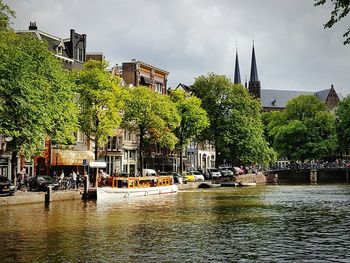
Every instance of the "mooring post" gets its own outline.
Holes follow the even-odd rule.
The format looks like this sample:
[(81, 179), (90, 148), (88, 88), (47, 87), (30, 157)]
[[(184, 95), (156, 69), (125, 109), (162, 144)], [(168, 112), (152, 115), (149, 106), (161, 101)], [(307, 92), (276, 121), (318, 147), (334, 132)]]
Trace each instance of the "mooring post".
[(52, 200), (52, 186), (48, 186), (47, 189), (47, 193), (45, 195), (45, 204), (49, 204)]
[(310, 175), (309, 180), (310, 178), (310, 183), (315, 184), (317, 183), (317, 169), (311, 169), (310, 171)]
[(88, 176), (86, 172), (84, 172), (83, 179), (84, 184), (84, 188), (83, 199), (88, 199), (89, 185), (89, 180)]

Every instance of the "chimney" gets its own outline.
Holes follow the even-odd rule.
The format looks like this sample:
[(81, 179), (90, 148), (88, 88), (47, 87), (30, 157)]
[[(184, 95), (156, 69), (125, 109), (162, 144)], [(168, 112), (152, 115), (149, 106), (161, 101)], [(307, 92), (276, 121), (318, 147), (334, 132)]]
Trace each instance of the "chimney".
[(29, 30), (37, 30), (36, 22), (31, 22), (30, 20)]

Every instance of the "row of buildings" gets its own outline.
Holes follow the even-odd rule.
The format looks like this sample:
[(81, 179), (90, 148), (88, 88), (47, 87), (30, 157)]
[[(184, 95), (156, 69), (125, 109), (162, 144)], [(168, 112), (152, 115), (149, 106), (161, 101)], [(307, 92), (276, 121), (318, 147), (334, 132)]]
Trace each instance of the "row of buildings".
[[(26, 173), (30, 175), (49, 174), (59, 173), (63, 170), (67, 173), (73, 170), (82, 172), (90, 161), (94, 161), (94, 154), (95, 144), (85, 136), (83, 132), (79, 131), (75, 134), (76, 140), (75, 145), (60, 145), (48, 138), (45, 142), (45, 150), (41, 156), (36, 156), (29, 160), (25, 160)], [(98, 60), (106, 59), (102, 52), (87, 52), (87, 36), (76, 32), (71, 28), (69, 38), (60, 38), (39, 30), (35, 22), (30, 22), (28, 30), (17, 31), (21, 34), (31, 34), (38, 39), (46, 42), (49, 49), (57, 59), (61, 61), (63, 67), (70, 70), (81, 70), (85, 62), (91, 59)], [(106, 145), (99, 150), (99, 160), (107, 163), (106, 172), (110, 174), (115, 173), (126, 173), (132, 175), (137, 173), (138, 165), (138, 143), (136, 134), (124, 129), (116, 128), (115, 132)], [(133, 59), (131, 61), (116, 65), (110, 69), (110, 73), (121, 77), (122, 85), (133, 86), (144, 85), (156, 92), (166, 95), (168, 91), (167, 80), (170, 72), (144, 62)], [(213, 167), (215, 163), (215, 148), (208, 143), (198, 143), (192, 142), (185, 152), (184, 162), (187, 168), (192, 167), (206, 172), (208, 168)], [(168, 149), (162, 148), (154, 144), (144, 155), (146, 168), (153, 168), (160, 171), (178, 171), (180, 166), (178, 153)], [(12, 166), (11, 147), (11, 138), (0, 134), (0, 175), (4, 175), (10, 178), (14, 171), (19, 172), (20, 160)]]
[[(53, 140), (45, 140), (45, 150), (42, 155), (34, 157), (30, 160), (26, 160), (25, 168), (28, 175), (49, 174), (63, 170), (67, 172), (73, 170), (82, 172), (87, 163), (94, 160), (94, 142), (89, 139), (79, 130), (76, 134), (76, 143), (72, 145), (59, 145)], [(61, 61), (63, 68), (81, 70), (85, 62), (90, 59), (99, 60), (105, 59), (103, 53), (97, 52), (87, 52), (87, 36), (76, 32), (71, 28), (69, 38), (60, 38), (38, 30), (36, 23), (31, 21), (28, 30), (18, 31), (18, 33), (32, 34), (38, 39), (46, 42), (50, 51)], [(110, 174), (123, 172), (131, 175), (137, 173), (138, 166), (138, 143), (136, 134), (124, 129), (117, 128), (107, 144), (99, 152), (99, 159), (107, 163), (106, 172)], [(244, 83), (249, 92), (255, 97), (261, 100), (262, 106), (265, 111), (278, 110), (284, 109), (288, 100), (300, 95), (315, 95), (331, 109), (334, 109), (339, 101), (339, 97), (333, 86), (328, 89), (317, 92), (262, 89), (258, 75), (254, 46), (253, 44), (250, 77), (249, 83)], [(169, 73), (165, 70), (141, 61), (134, 59), (111, 68), (110, 72), (120, 77), (123, 85), (134, 86), (142, 85), (147, 86), (156, 92), (166, 95), (168, 91), (167, 81)], [(205, 173), (207, 169), (215, 166), (215, 148), (208, 142), (203, 143), (191, 142), (184, 153), (184, 162), (185, 168), (193, 168), (201, 170)], [(178, 153), (155, 145), (147, 150), (144, 157), (146, 168), (153, 168), (160, 171), (178, 171), (180, 166)], [(11, 148), (6, 146), (10, 144), (11, 138), (0, 135), (0, 175), (11, 176)], [(234, 75), (234, 84), (241, 84), (238, 55), (236, 51)], [(189, 87), (181, 83), (174, 89), (181, 89), (189, 93)], [(19, 162), (12, 168), (18, 170)]]

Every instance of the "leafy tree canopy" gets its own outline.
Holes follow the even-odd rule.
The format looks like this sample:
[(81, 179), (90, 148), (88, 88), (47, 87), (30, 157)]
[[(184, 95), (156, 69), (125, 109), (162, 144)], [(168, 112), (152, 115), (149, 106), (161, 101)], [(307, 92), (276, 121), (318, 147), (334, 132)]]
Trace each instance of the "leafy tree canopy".
[(196, 78), (195, 82), (191, 88), (196, 96), (202, 99), (204, 109), (206, 110), (210, 120), (210, 127), (203, 133), (208, 140), (214, 142), (217, 153), (217, 161), (216, 166), (225, 160), (231, 163), (242, 163), (246, 164), (257, 163), (267, 163), (274, 158), (273, 150), (269, 148), (263, 134), (263, 128), (261, 120), (261, 107), (259, 101), (252, 98), (244, 87), (240, 85), (234, 85), (227, 77), (218, 75), (212, 73), (208, 75)]
[(338, 142), (339, 147), (340, 145), (340, 150), (344, 152), (345, 151), (350, 148), (350, 97), (348, 94), (348, 96), (339, 102), (338, 107), (336, 113), (336, 127)]
[(126, 100), (123, 118), (123, 127), (138, 134), (139, 138), (139, 155), (140, 167), (143, 167), (143, 149), (146, 136), (152, 141), (160, 144), (161, 146), (173, 149), (178, 141), (173, 131), (180, 123), (180, 118), (175, 105), (168, 96), (163, 95), (153, 91), (149, 87), (141, 86), (130, 88), (129, 95)]
[[(181, 119), (180, 125), (174, 130), (175, 134), (178, 139), (177, 147), (180, 151), (180, 163), (182, 164), (182, 150), (188, 143), (202, 132), (204, 128), (209, 127), (209, 121), (205, 110), (201, 106), (201, 100), (194, 96), (186, 93), (180, 90), (170, 92), (170, 98), (175, 104)], [(180, 172), (182, 172), (182, 166), (180, 168)]]
[(15, 12), (7, 5), (1, 0), (0, 1), (0, 31), (9, 29), (10, 27), (10, 21), (11, 17), (15, 18)]
[(170, 98), (175, 104), (181, 119), (180, 125), (174, 130), (176, 136), (179, 140), (178, 144), (180, 149), (181, 149), (197, 136), (198, 136), (203, 129), (209, 126), (209, 121), (205, 110), (201, 106), (201, 100), (195, 96), (191, 95), (179, 90), (170, 92)]
[(280, 112), (275, 112), (269, 115), (268, 131), (270, 138), (272, 138), (274, 147), (280, 155), (295, 161), (299, 160), (303, 161), (307, 159), (320, 159), (332, 155), (336, 148), (335, 125), (335, 120), (333, 115), (327, 111), (325, 106), (319, 99), (311, 95), (306, 96), (299, 96), (289, 101), (286, 106), (286, 109)]
[[(333, 6), (333, 10), (331, 11), (331, 15), (329, 20), (324, 24), (324, 28), (330, 28), (349, 14), (350, 8), (350, 1), (348, 0), (314, 0), (315, 2), (314, 6), (319, 6), (323, 5), (327, 3), (331, 3)], [(343, 35), (345, 39), (344, 41), (344, 45), (349, 44), (350, 44), (350, 26)]]
[(96, 156), (98, 146), (105, 144), (108, 140), (108, 137), (112, 135), (121, 123), (121, 117), (120, 112), (123, 106), (123, 92), (120, 87), (118, 78), (106, 71), (107, 62), (105, 61), (90, 60), (84, 64), (84, 69), (76, 73), (76, 77), (77, 91), (79, 95), (79, 105), (80, 109), (79, 120), (79, 124), (80, 128), (90, 139), (95, 141), (96, 145)]
[(47, 135), (63, 143), (71, 141), (73, 132), (76, 129), (77, 111), (73, 89), (74, 85), (69, 77), (68, 73), (62, 69), (61, 65), (48, 49), (45, 43), (36, 39), (28, 34), (23, 34), (17, 35), (10, 31), (4, 31), (0, 33), (0, 98), (1, 102), (0, 111), (0, 133), (13, 137), (13, 141), (14, 151), (19, 151), (28, 157), (42, 149), (44, 140)]

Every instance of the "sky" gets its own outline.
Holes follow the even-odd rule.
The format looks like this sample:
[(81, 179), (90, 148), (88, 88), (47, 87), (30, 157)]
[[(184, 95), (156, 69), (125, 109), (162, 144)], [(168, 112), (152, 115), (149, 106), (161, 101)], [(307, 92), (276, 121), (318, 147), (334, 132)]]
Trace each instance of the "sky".
[(275, 89), (309, 91), (317, 91), (328, 89), (332, 83), (337, 92), (346, 95), (350, 93), (350, 45), (344, 46), (342, 35), (350, 24), (350, 15), (330, 29), (324, 29), (323, 25), (327, 20), (332, 9), (330, 4), (315, 8), (312, 0), (132, 0), (3, 0), (17, 13), (12, 25), (15, 30), (27, 30), (30, 21), (36, 21), (39, 30), (63, 38), (69, 37), (70, 28), (78, 33), (87, 35), (87, 52), (103, 52), (111, 66), (134, 59), (140, 60), (169, 72), (168, 87), (175, 87), (180, 83), (191, 85), (198, 76), (210, 73), (225, 75), (233, 80), (235, 55), (237, 48), (238, 52), (242, 83), (247, 77), (249, 81), (252, 47), (254, 42), (259, 78), (262, 89)]

